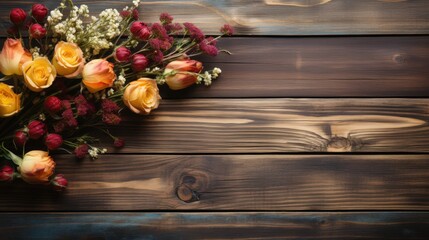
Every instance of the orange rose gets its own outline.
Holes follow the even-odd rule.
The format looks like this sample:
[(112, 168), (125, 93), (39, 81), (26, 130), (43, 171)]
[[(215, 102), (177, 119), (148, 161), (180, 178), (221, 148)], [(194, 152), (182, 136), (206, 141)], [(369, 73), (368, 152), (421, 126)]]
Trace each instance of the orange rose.
[(22, 67), (23, 72), (24, 76), (24, 80), (27, 87), (31, 90), (35, 92), (39, 92), (51, 86), (56, 77), (56, 70), (55, 68), (46, 57), (39, 57), (31, 61), (26, 62)]
[(94, 93), (104, 89), (112, 86), (115, 79), (116, 79), (116, 75), (113, 69), (113, 64), (103, 59), (96, 59), (91, 61), (85, 65), (82, 73), (83, 79), (84, 84), (91, 93)]
[(174, 90), (178, 90), (183, 89), (192, 85), (197, 82), (197, 77), (199, 76), (195, 73), (200, 73), (203, 67), (201, 62), (193, 60), (177, 60), (171, 62), (166, 66), (164, 74), (166, 75), (166, 82), (170, 89)]
[(11, 116), (18, 112), (20, 109), (20, 95), (14, 93), (11, 86), (8, 85), (3, 83), (0, 83), (0, 117), (6, 117)]
[(156, 109), (159, 105), (160, 100), (161, 98), (159, 94), (159, 90), (157, 84), (155, 80), (148, 78), (141, 78), (137, 80), (130, 83), (125, 90), (123, 97), (123, 100), (125, 104), (129, 109), (138, 114), (149, 114), (151, 110)]
[(32, 56), (29, 52), (25, 51), (20, 40), (8, 38), (5, 42), (2, 50), (0, 54), (0, 71), (5, 75), (12, 75), (14, 74), (19, 75), (23, 75), (21, 67), (24, 63), (28, 61), (32, 60)]
[(55, 46), (55, 52), (53, 57), (52, 62), (56, 69), (58, 74), (63, 76), (67, 78), (72, 78), (78, 76), (82, 72), (84, 65), (85, 61), (83, 57), (83, 53), (77, 44), (61, 41)]
[(49, 177), (54, 173), (55, 165), (56, 165), (52, 158), (45, 151), (33, 150), (34, 151), (27, 152), (24, 156), (22, 161), (18, 169), (20, 173), (23, 180), (27, 182), (32, 184), (43, 183), (49, 183)]

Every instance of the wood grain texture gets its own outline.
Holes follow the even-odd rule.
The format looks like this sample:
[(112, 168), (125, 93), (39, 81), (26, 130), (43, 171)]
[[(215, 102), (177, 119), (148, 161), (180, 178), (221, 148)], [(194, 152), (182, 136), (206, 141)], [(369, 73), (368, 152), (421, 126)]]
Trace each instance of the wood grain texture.
[[(232, 25), (237, 29), (237, 33), (243, 35), (324, 35), (385, 34), (429, 34), (429, 18), (427, 11), (429, 4), (426, 0), (401, 1), (381, 0), (252, 0), (236, 0), (232, 1), (218, 0), (184, 0), (180, 1), (169, 0), (165, 1), (142, 1), (139, 9), (144, 21), (151, 22), (157, 21), (160, 13), (168, 12), (174, 16), (178, 22), (194, 22), (209, 34), (217, 34), (221, 25), (228, 23)], [(23, 0), (19, 1), (0, 1), (0, 23), (5, 27), (0, 30), (3, 37), (9, 24), (8, 13), (14, 7), (30, 8), (34, 1)], [(101, 1), (75, 0), (75, 4), (88, 4), (92, 13), (98, 13), (108, 7), (121, 9), (132, 0), (107, 0)], [(58, 5), (61, 0), (42, 0), (37, 2), (45, 3), (51, 9)]]
[(63, 173), (70, 181), (69, 190), (63, 194), (59, 194), (44, 186), (33, 186), (18, 182), (13, 185), (0, 184), (0, 211), (70, 211), (187, 210), (319, 210), (429, 210), (429, 155), (190, 155), (107, 155), (95, 161), (76, 162), (71, 156), (55, 156), (59, 173)]
[(158, 109), (146, 117), (126, 113), (126, 119), (118, 129), (113, 129), (113, 133), (126, 139), (126, 147), (119, 153), (273, 153), (296, 152), (429, 152), (429, 127), (427, 122), (429, 115), (429, 99), (319, 99), (196, 99), (164, 100)]
[(323, 212), (319, 213), (303, 212), (279, 213), (153, 213), (61, 213), (37, 214), (0, 214), (0, 228), (3, 240), (60, 239), (90, 239), (95, 240), (140, 239), (233, 239), (323, 239), (429, 239), (429, 214), (425, 212), (391, 212), (329, 213)]

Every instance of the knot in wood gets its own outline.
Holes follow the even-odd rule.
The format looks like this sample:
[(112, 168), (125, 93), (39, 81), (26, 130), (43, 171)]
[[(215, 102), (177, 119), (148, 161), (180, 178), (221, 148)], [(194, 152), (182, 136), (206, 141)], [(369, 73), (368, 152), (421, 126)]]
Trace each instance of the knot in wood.
[(198, 192), (194, 191), (184, 184), (183, 184), (176, 189), (176, 194), (179, 199), (187, 203), (194, 202), (199, 200), (199, 196), (200, 194)]
[(331, 138), (327, 145), (327, 152), (351, 152), (352, 150), (352, 142), (347, 138), (335, 136), (336, 137)]
[(393, 56), (393, 61), (399, 64), (401, 64), (405, 63), (406, 59), (406, 57), (402, 54), (396, 54), (394, 55)]
[(209, 182), (209, 178), (207, 174), (203, 171), (192, 169), (188, 169), (187, 171), (181, 174), (178, 180), (176, 191), (176, 196), (181, 200), (188, 203), (200, 200), (201, 193), (208, 189)]

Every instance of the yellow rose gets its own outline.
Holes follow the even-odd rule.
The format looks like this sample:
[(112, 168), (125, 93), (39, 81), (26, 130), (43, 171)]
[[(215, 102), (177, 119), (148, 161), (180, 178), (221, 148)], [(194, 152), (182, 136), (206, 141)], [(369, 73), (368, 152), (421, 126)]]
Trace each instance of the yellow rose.
[(55, 52), (53, 57), (52, 62), (55, 67), (58, 74), (63, 76), (67, 78), (72, 78), (78, 76), (82, 72), (84, 65), (85, 61), (83, 57), (83, 53), (79, 46), (74, 43), (65, 42), (61, 40), (55, 47)]
[(116, 79), (116, 75), (113, 69), (113, 64), (103, 59), (96, 59), (91, 61), (85, 65), (82, 74), (83, 79), (82, 81), (87, 88), (91, 93), (94, 93), (104, 89), (112, 86), (115, 79)]
[(7, 117), (12, 115), (16, 113), (20, 110), (20, 95), (14, 93), (11, 86), (7, 85), (3, 83), (0, 83), (0, 117)]
[(22, 65), (26, 62), (31, 61), (32, 57), (29, 52), (25, 51), (20, 40), (8, 38), (5, 42), (2, 50), (0, 54), (0, 71), (5, 75), (11, 75), (15, 74), (18, 75), (22, 75)]
[(24, 76), (24, 80), (27, 87), (31, 90), (35, 92), (39, 92), (51, 86), (56, 77), (56, 70), (55, 68), (46, 57), (38, 57), (32, 61), (26, 62), (22, 67), (23, 72)]
[(27, 152), (24, 156), (21, 164), (18, 169), (20, 173), (23, 180), (29, 183), (35, 184), (38, 183), (49, 183), (49, 177), (54, 173), (55, 165), (56, 165), (52, 158), (45, 151), (33, 150), (34, 151)]
[(161, 98), (159, 94), (159, 90), (155, 80), (148, 78), (141, 78), (137, 80), (130, 83), (125, 90), (123, 97), (123, 100), (125, 104), (129, 109), (138, 114), (149, 114), (151, 110), (156, 109), (159, 105), (160, 100)]

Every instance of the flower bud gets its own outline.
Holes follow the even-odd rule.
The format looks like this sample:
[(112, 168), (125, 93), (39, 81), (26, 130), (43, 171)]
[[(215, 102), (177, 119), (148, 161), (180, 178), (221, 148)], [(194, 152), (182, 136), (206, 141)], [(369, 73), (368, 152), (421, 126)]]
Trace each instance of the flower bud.
[(129, 61), (131, 55), (131, 51), (127, 48), (123, 46), (122, 46), (118, 48), (117, 48), (115, 52), (114, 57), (118, 62), (125, 62)]
[(63, 137), (62, 139), (61, 135), (53, 133), (51, 133), (47, 135), (45, 140), (45, 144), (48, 148), (49, 150), (53, 150), (57, 149), (61, 146), (63, 142)]
[(32, 6), (32, 10), (31, 13), (34, 18), (39, 22), (43, 22), (45, 19), (48, 13), (48, 10), (46, 6), (42, 4), (35, 4)]
[(22, 24), (25, 20), (27, 16), (27, 14), (23, 9), (19, 8), (15, 8), (10, 11), (10, 19), (12, 23), (18, 25)]
[(0, 170), (0, 181), (12, 181), (14, 177), (14, 172), (15, 172), (14, 168), (8, 165), (4, 165)]
[(76, 157), (79, 158), (84, 158), (88, 152), (89, 148), (87, 144), (82, 144), (78, 146), (77, 146), (74, 151)]
[(132, 18), (137, 21), (139, 18), (139, 13), (137, 9), (135, 9), (131, 12), (128, 10), (124, 10), (120, 12), (121, 17), (124, 18), (131, 16), (129, 15), (132, 14)]
[(67, 188), (68, 184), (68, 182), (66, 178), (61, 174), (57, 174), (51, 182), (52, 186), (53, 186), (54, 190), (59, 191), (63, 191)]
[(199, 73), (202, 69), (202, 63), (194, 60), (177, 60), (172, 62), (171, 62), (166, 66), (165, 70), (165, 74), (167, 74), (166, 78), (166, 82), (170, 89), (174, 90), (178, 90), (183, 89), (192, 85), (197, 82), (197, 77), (198, 77), (196, 73)]
[(18, 130), (20, 131), (16, 131), (14, 135), (14, 141), (15, 145), (20, 146), (18, 147), (22, 147), (25, 144), (28, 139), (28, 135), (24, 131)]
[(38, 120), (32, 120), (28, 125), (28, 133), (30, 138), (33, 139), (37, 140), (38, 139), (44, 135), (46, 131), (45, 128), (45, 124), (42, 122)]
[(46, 35), (46, 29), (42, 26), (40, 24), (36, 23), (37, 24), (32, 24), (29, 28), (29, 35), (32, 37), (30, 38), (39, 39), (44, 38)]
[(125, 141), (121, 138), (115, 138), (114, 143), (113, 142), (114, 147), (119, 148), (120, 148), (124, 147), (125, 143)]
[(44, 106), (45, 110), (52, 113), (56, 113), (60, 111), (62, 108), (62, 103), (60, 99), (58, 97), (54, 96), (50, 96), (45, 99)]
[(142, 54), (135, 54), (132, 59), (132, 67), (135, 72), (137, 72), (142, 71), (146, 69), (148, 65), (148, 59)]
[(130, 30), (134, 37), (140, 40), (146, 40), (150, 37), (151, 33), (147, 25), (144, 23), (140, 21), (136, 21), (132, 23), (130, 27)]

